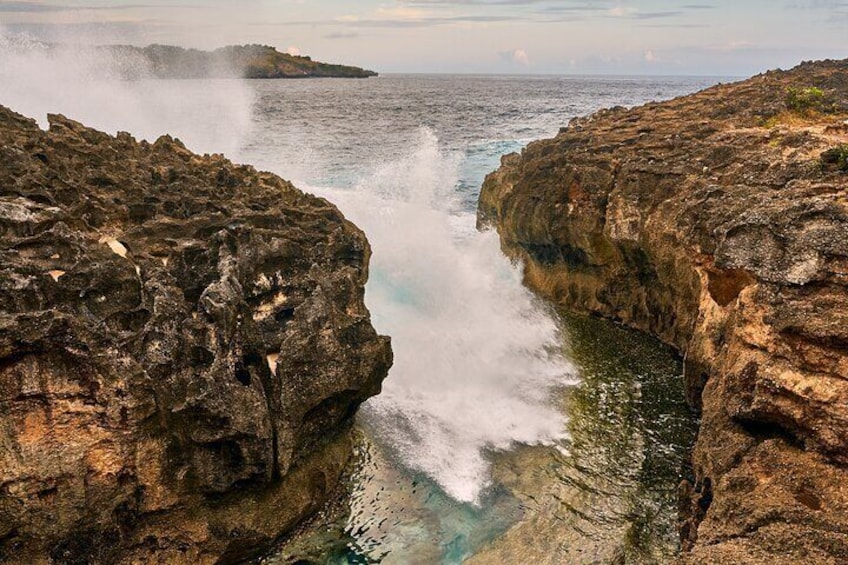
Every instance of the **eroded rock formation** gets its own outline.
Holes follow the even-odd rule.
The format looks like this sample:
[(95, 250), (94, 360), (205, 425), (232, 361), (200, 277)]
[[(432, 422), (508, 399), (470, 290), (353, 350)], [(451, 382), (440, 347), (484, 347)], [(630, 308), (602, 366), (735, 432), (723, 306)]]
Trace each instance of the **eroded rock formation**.
[(675, 346), (685, 357), (685, 377), (691, 403), (703, 416), (693, 460), (696, 484), (681, 484), (683, 563), (848, 563), (848, 231), (848, 61), (828, 61), (765, 74), (737, 84), (721, 85), (690, 96), (631, 109), (616, 108), (574, 121), (555, 138), (531, 144), (522, 154), (505, 156), (501, 168), (486, 179), (480, 201), (479, 222), (497, 226), (505, 252), (524, 262), (526, 283), (558, 304), (602, 315), (648, 332)]
[(360, 402), (377, 393), (391, 363), (389, 340), (375, 333), (362, 299), (370, 252), (365, 236), (326, 200), (304, 194), (274, 175), (235, 165), (218, 155), (199, 157), (170, 137), (139, 143), (126, 133), (113, 138), (60, 116), (49, 116), (50, 131), (40, 131), (35, 122), (0, 107), (0, 562), (133, 562), (204, 563), (233, 561), (261, 550), (320, 505), (334, 486), (349, 455), (349, 425)]

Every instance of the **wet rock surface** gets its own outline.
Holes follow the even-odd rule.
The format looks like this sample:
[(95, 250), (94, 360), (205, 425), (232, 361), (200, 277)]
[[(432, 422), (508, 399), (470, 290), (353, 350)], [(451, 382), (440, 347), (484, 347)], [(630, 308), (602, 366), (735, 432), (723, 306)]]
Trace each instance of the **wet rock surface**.
[(186, 563), (231, 562), (261, 551), (326, 500), (350, 454), (349, 426), (360, 402), (377, 393), (392, 361), (389, 340), (376, 334), (363, 301), (370, 249), (364, 235), (327, 201), (303, 193), (276, 176), (233, 164), (218, 155), (199, 157), (167, 135), (151, 144), (121, 133), (115, 138), (59, 116), (49, 116), (50, 130), (42, 132), (34, 122), (0, 106), (0, 561), (73, 563), (150, 562)]
[(848, 153), (848, 61), (826, 61), (768, 73), (737, 84), (720, 85), (690, 96), (631, 109), (616, 108), (574, 121), (555, 138), (531, 144), (521, 155), (504, 156), (501, 168), (486, 179), (480, 199), (479, 224), (496, 226), (506, 253), (524, 262), (526, 283), (555, 303), (604, 316), (656, 335), (682, 352), (689, 401), (703, 418), (693, 458), (695, 477), (681, 486), (682, 563), (840, 563), (848, 561), (848, 243), (848, 181), (841, 156)]

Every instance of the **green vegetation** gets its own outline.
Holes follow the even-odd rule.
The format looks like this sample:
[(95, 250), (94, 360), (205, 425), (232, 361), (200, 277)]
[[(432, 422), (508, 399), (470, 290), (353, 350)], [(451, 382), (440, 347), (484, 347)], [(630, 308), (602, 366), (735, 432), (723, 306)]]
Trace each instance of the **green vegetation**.
[(821, 154), (821, 163), (824, 168), (834, 168), (840, 171), (848, 172), (848, 144), (841, 144), (826, 151)]
[(816, 87), (796, 88), (792, 87), (787, 89), (786, 103), (789, 109), (798, 112), (806, 112), (811, 110), (820, 111), (824, 110), (825, 100), (825, 92), (821, 89)]
[(828, 119), (830, 115), (840, 113), (839, 105), (834, 100), (824, 89), (814, 86), (790, 87), (785, 90), (785, 109), (774, 109), (767, 115), (761, 118), (759, 126), (770, 129), (779, 125), (795, 125), (799, 126)]

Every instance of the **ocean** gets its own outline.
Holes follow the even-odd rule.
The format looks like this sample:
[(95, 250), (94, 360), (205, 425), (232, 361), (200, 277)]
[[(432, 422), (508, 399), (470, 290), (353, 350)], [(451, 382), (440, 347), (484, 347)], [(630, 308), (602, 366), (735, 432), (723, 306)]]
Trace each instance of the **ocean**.
[[(623, 361), (622, 350), (633, 351), (632, 336), (616, 334), (584, 351), (581, 364), (575, 361), (574, 342), (614, 330), (585, 327), (549, 310), (520, 285), (520, 266), (510, 264), (500, 252), (496, 235), (475, 230), (477, 196), (485, 175), (497, 168), (502, 155), (519, 150), (532, 140), (552, 136), (572, 118), (614, 105), (630, 106), (690, 93), (716, 82), (716, 78), (678, 78), (392, 75), (364, 81), (256, 81), (251, 126), (239, 158), (293, 179), (297, 185), (335, 202), (369, 236), (374, 252), (366, 300), (378, 331), (392, 336), (396, 360), (380, 396), (366, 403), (359, 417), (364, 436), (347, 512), (318, 526), (318, 537), (302, 536), (300, 549), (283, 552), (268, 563), (458, 563), (480, 552), (489, 556), (480, 562), (504, 562), (511, 550), (491, 548), (493, 542), (534, 515), (556, 516), (556, 508), (528, 505), (533, 493), (582, 498), (583, 509), (597, 516), (571, 527), (587, 533), (585, 540), (552, 532), (563, 529), (560, 519), (533, 526), (546, 562), (591, 562), (622, 551), (634, 562), (668, 558), (676, 548), (673, 492), (684, 471), (686, 451), (694, 436), (678, 387), (680, 370), (671, 353), (656, 344), (643, 346), (644, 355)], [(562, 475), (549, 480), (536, 477), (506, 486), (497, 472), (517, 446), (538, 446), (541, 451), (510, 464), (539, 466), (541, 472), (559, 464)], [(646, 450), (667, 450), (669, 467), (657, 476), (631, 478), (633, 489), (607, 484), (611, 474), (621, 483), (646, 464)], [(588, 440), (618, 451), (617, 461), (581, 444), (582, 465), (593, 460), (594, 470), (576, 472), (574, 435), (593, 428)], [(615, 395), (611, 401), (579, 408), (580, 393)], [(562, 487), (577, 480), (607, 493), (586, 501), (586, 492)], [(673, 421), (680, 425), (654, 443), (644, 438)], [(631, 533), (635, 547), (625, 547), (626, 529), (639, 521), (646, 532)], [(647, 401), (637, 393), (640, 385), (658, 389)], [(603, 344), (622, 343), (604, 355)], [(636, 416), (620, 416), (621, 408), (632, 410)], [(622, 453), (637, 448), (635, 460)], [(640, 491), (642, 500), (626, 502)]]
[(521, 269), (502, 256), (495, 233), (475, 230), (476, 198), (485, 175), (498, 167), (500, 157), (538, 138), (551, 137), (572, 118), (609, 106), (627, 106), (684, 95), (720, 81), (713, 77), (610, 77), (387, 75), (365, 80), (121, 80), (97, 60), (38, 60), (36, 55), (0, 56), (0, 102), (45, 124), (46, 112), (58, 112), (110, 133), (124, 130), (147, 140), (169, 132), (197, 152), (217, 152), (283, 176), (304, 190), (331, 200), (366, 233), (374, 250), (365, 298), (378, 332), (392, 336), (395, 362), (381, 394), (364, 405), (358, 417), (358, 452), (346, 486), (347, 496), (266, 563), (458, 563), (477, 556), (481, 563), (501, 561), (530, 539), (550, 562), (588, 562), (624, 554), (633, 562), (662, 560), (675, 552), (673, 491), (685, 471), (686, 452), (694, 437), (694, 422), (686, 413), (679, 381), (679, 361), (660, 345), (603, 323), (578, 319), (551, 309), (521, 286)]

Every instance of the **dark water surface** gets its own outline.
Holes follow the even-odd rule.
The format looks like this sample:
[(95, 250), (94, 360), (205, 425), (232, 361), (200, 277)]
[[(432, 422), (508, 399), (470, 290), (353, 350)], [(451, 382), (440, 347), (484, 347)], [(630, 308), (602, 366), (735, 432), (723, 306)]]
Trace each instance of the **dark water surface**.
[(677, 550), (676, 509), (676, 485), (688, 475), (688, 455), (698, 427), (685, 403), (680, 361), (673, 351), (650, 337), (598, 319), (562, 313), (567, 335), (567, 352), (580, 371), (580, 383), (565, 390), (559, 401), (569, 416), (569, 438), (563, 441), (560, 449), (522, 448), (495, 464), (495, 478), (524, 501), (527, 513), (507, 535), (483, 549), (475, 563), (518, 563), (531, 559), (539, 563), (661, 563), (670, 560)]
[(250, 81), (256, 93), (253, 112), (254, 126), (242, 151), (249, 161), (317, 186), (353, 186), (381, 163), (401, 160), (419, 143), (420, 128), (432, 130), (443, 149), (462, 154), (458, 190), (471, 192), (467, 205), (476, 208), (476, 194), (483, 176), (495, 168), (501, 155), (521, 148), (529, 141), (552, 136), (572, 118), (615, 105), (634, 106), (648, 101), (667, 99), (697, 91), (720, 81), (715, 77), (589, 77), (435, 75), (388, 75), (366, 80), (321, 79), (300, 81)]

